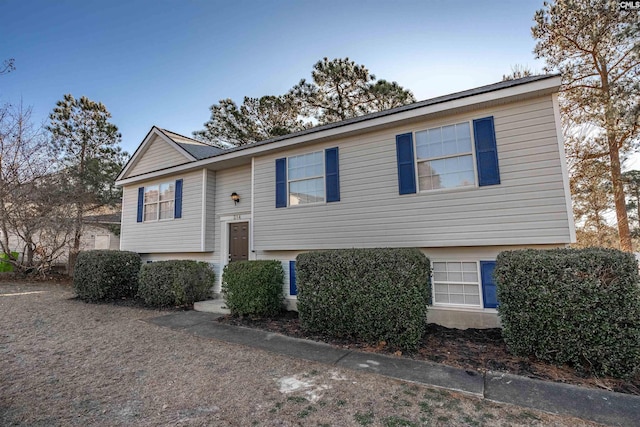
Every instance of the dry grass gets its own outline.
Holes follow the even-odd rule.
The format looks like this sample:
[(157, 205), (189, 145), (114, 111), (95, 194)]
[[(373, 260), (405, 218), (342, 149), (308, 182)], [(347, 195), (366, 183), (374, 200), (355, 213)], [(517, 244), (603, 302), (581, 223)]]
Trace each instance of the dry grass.
[(109, 305), (93, 305), (70, 299), (73, 295), (69, 287), (58, 284), (0, 283), (0, 425), (119, 425), (310, 426), (383, 426), (462, 425), (467, 426), (596, 425), (571, 418), (559, 417), (505, 405), (499, 405), (463, 395), (405, 383), (382, 377), (289, 358), (250, 348), (198, 337), (154, 326), (140, 320), (160, 315), (164, 312)]

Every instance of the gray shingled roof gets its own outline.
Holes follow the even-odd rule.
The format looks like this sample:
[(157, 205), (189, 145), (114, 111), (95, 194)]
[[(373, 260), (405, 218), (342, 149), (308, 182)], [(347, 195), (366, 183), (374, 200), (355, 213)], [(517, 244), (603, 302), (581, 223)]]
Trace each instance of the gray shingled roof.
[(165, 129), (160, 129), (165, 135), (195, 158), (199, 160), (220, 154), (225, 151), (219, 148), (202, 142), (176, 133)]
[(110, 214), (94, 215), (83, 216), (83, 222), (87, 223), (108, 224), (119, 224), (121, 221), (121, 212), (118, 212)]
[[(559, 74), (542, 75), (530, 76), (518, 79), (500, 82), (464, 91), (433, 98), (402, 106), (353, 118), (338, 122), (315, 127), (305, 130), (238, 147), (226, 149), (218, 149), (214, 147), (219, 152), (206, 156), (211, 157), (219, 155), (254, 147), (322, 131), (378, 118), (402, 112), (459, 99), (491, 92), (533, 82), (547, 79), (559, 76)], [(197, 157), (200, 160), (207, 157)]]

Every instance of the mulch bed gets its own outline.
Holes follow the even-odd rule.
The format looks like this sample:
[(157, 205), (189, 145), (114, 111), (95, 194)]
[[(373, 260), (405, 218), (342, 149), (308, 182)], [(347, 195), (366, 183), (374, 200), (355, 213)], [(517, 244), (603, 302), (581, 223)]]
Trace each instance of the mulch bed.
[(340, 347), (386, 354), (440, 363), (459, 368), (476, 370), (480, 372), (489, 371), (505, 372), (531, 378), (572, 384), (630, 394), (640, 395), (640, 374), (630, 380), (623, 380), (606, 377), (595, 377), (587, 373), (578, 371), (568, 366), (557, 366), (532, 358), (517, 357), (509, 354), (502, 338), (500, 329), (452, 329), (429, 323), (420, 348), (417, 353), (405, 354), (387, 347), (384, 342), (374, 345), (343, 339), (332, 339), (321, 336), (310, 336), (303, 332), (296, 312), (287, 312), (276, 318), (262, 318), (223, 316), (218, 321), (228, 324), (264, 330), (298, 338), (302, 338), (325, 342)]

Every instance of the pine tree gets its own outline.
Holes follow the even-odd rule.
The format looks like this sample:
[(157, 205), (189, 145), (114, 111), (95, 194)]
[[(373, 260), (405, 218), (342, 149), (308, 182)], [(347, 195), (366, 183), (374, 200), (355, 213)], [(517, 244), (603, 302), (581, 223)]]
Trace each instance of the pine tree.
[(363, 65), (359, 65), (347, 58), (329, 60), (325, 58), (314, 65), (310, 83), (303, 79), (286, 94), (279, 96), (265, 96), (258, 98), (245, 97), (240, 107), (232, 99), (223, 99), (210, 107), (212, 117), (204, 124), (205, 129), (193, 133), (196, 138), (223, 148), (245, 145), (310, 128), (314, 124), (323, 124), (335, 122), (373, 112), (381, 111), (415, 102), (413, 94), (396, 83), (376, 79)]
[(194, 136), (199, 139), (205, 141), (222, 148), (227, 148), (233, 146), (241, 146), (306, 129), (310, 124), (299, 118), (300, 111), (289, 95), (282, 96), (264, 96), (260, 98), (245, 97), (242, 105), (238, 107), (232, 99), (223, 99), (210, 107), (212, 117), (204, 125), (206, 129), (194, 132)]
[(537, 42), (535, 49), (536, 57), (546, 59), (546, 71), (562, 73), (563, 87), (561, 94), (561, 108), (565, 119), (580, 126), (595, 125), (601, 130), (601, 137), (594, 139), (600, 143), (583, 159), (607, 158), (608, 172), (611, 182), (621, 249), (631, 252), (631, 242), (621, 170), (625, 155), (638, 146), (640, 129), (640, 16), (635, 10), (619, 9), (617, 0), (578, 1), (574, 0), (558, 0), (544, 3), (544, 8), (536, 12), (532, 33)]
[(69, 258), (69, 271), (72, 272), (78, 252), (82, 235), (83, 217), (86, 213), (104, 206), (116, 204), (121, 199), (121, 192), (114, 187), (115, 178), (123, 166), (126, 155), (119, 146), (121, 136), (116, 126), (109, 121), (111, 115), (103, 104), (84, 97), (77, 99), (68, 93), (57, 105), (50, 116), (50, 124), (47, 129), (51, 132), (53, 147), (63, 166), (59, 172), (67, 177), (67, 194), (74, 207), (74, 233)]
[(623, 176), (627, 197), (627, 210), (630, 218), (635, 223), (635, 227), (630, 227), (632, 237), (636, 238), (640, 236), (640, 170), (632, 170), (624, 173)]
[(396, 83), (383, 80), (376, 81), (376, 77), (363, 65), (357, 64), (348, 58), (338, 58), (331, 60), (325, 57), (313, 66), (312, 75), (312, 81), (301, 80), (290, 92), (306, 114), (315, 117), (322, 124), (336, 122), (366, 114), (404, 105), (415, 101), (413, 94)]

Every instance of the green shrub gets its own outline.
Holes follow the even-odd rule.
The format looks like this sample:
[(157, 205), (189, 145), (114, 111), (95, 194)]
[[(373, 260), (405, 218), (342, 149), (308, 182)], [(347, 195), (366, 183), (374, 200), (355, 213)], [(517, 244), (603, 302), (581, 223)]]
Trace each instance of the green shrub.
[(215, 276), (208, 263), (189, 260), (170, 260), (144, 264), (140, 270), (138, 296), (144, 300), (147, 305), (155, 307), (177, 306), (188, 305), (209, 298), (215, 281)]
[(140, 269), (141, 261), (140, 256), (134, 252), (110, 250), (93, 250), (79, 253), (77, 259), (74, 270), (73, 284), (76, 295), (81, 299), (87, 301), (96, 301), (135, 296), (138, 288), (138, 273)]
[(241, 261), (229, 263), (224, 269), (222, 288), (226, 304), (233, 315), (274, 316), (281, 312), (283, 307), (283, 288), (284, 274), (281, 262), (272, 260), (263, 260), (259, 261)]
[[(12, 264), (8, 261), (9, 257), (6, 253), (1, 253), (0, 256), (0, 272), (13, 272), (14, 268)], [(17, 252), (11, 252), (12, 257), (16, 259), (18, 259), (19, 253)]]
[(408, 350), (416, 350), (424, 334), (427, 320), (427, 306), (430, 294), (430, 261), (417, 249), (401, 249), (385, 248), (381, 249), (356, 249), (334, 250), (304, 253), (298, 256), (296, 264), (298, 295), (298, 307), (301, 326), (307, 333), (316, 333), (330, 337), (362, 340), (374, 344), (384, 340), (390, 347)]
[(640, 292), (637, 263), (633, 255), (615, 250), (595, 248), (584, 249), (528, 250), (503, 252), (498, 257), (494, 274), (500, 305), (498, 309), (503, 328), (502, 334), (511, 353), (522, 356), (532, 356), (557, 364), (569, 364), (581, 370), (596, 374), (623, 377), (634, 375), (640, 366)]

